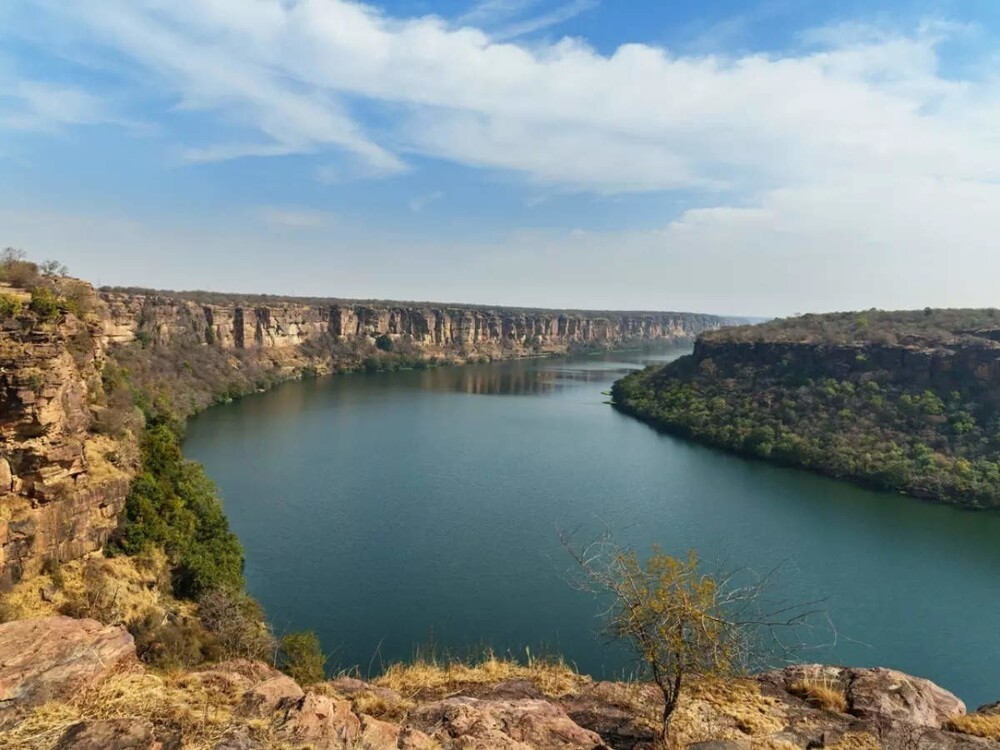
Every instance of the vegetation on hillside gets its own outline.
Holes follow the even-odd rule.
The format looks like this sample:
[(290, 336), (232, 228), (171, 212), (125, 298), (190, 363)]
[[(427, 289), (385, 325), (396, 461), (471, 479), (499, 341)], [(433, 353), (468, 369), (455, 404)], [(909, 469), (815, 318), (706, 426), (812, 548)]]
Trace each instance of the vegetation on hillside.
[(704, 340), (719, 343), (796, 343), (833, 345), (904, 344), (931, 346), (944, 346), (965, 343), (989, 344), (990, 336), (984, 334), (1000, 325), (1000, 309), (926, 309), (913, 311), (888, 311), (873, 309), (868, 311), (812, 314), (773, 320), (762, 324), (734, 326), (703, 334)]
[[(956, 355), (967, 352), (999, 351), (996, 311), (947, 310), (810, 316), (705, 334), (701, 358), (687, 357), (665, 366), (631, 374), (614, 385), (613, 398), (617, 407), (675, 434), (784, 465), (797, 466), (882, 489), (978, 508), (1000, 507), (1000, 392), (978, 364), (966, 364)], [(907, 372), (902, 355), (921, 355), (928, 372)], [(876, 343), (895, 345), (900, 354), (888, 358), (867, 347)], [(834, 356), (828, 345), (847, 345), (857, 348), (846, 359), (843, 351)], [(801, 354), (782, 347), (791, 343), (808, 345)], [(942, 375), (934, 379), (929, 373), (936, 368)]]

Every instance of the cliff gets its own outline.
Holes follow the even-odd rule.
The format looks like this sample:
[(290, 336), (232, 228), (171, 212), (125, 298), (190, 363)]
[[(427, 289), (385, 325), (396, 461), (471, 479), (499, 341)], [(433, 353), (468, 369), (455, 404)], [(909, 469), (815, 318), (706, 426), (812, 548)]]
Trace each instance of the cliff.
[(307, 374), (322, 374), (362, 369), (379, 370), (565, 353), (571, 351), (674, 343), (693, 340), (698, 334), (730, 322), (717, 316), (686, 313), (568, 311), (429, 304), (259, 297), (253, 298), (197, 292), (186, 293), (106, 290), (100, 294), (108, 312), (106, 335), (116, 345), (116, 357), (147, 391), (161, 393), (177, 413), (185, 417), (217, 401), (268, 388), (273, 383)]
[[(41, 750), (200, 748), (219, 750), (311, 747), (333, 750), (464, 750), (651, 750), (659, 699), (655, 688), (641, 683), (596, 682), (558, 663), (519, 664), (493, 659), (475, 663), (397, 665), (369, 683), (348, 676), (304, 687), (264, 663), (241, 659), (163, 675), (149, 671), (137, 661), (133, 639), (124, 628), (62, 617), (43, 617), (0, 625), (0, 745)], [(684, 690), (672, 726), (672, 747), (720, 750), (827, 748), (834, 750), (992, 750), (1000, 749), (1000, 715), (995, 704), (968, 715), (961, 700), (929, 681), (887, 669), (857, 669), (803, 665), (752, 677), (693, 681)]]
[[(114, 439), (94, 432), (95, 416), (105, 402), (101, 374), (108, 350), (100, 315), (61, 313), (55, 320), (45, 321), (26, 307), (19, 314), (0, 319), (0, 588), (39, 571), (44, 561), (73, 559), (102, 546), (116, 525), (127, 494), (131, 466)], [(7, 287), (0, 290), (7, 298), (23, 297), (26, 304), (29, 295)]]
[(137, 293), (105, 291), (101, 294), (111, 313), (109, 334), (114, 341), (127, 342), (144, 333), (157, 345), (208, 344), (224, 349), (278, 349), (299, 346), (328, 337), (336, 341), (387, 336), (392, 340), (406, 340), (428, 349), (507, 347), (521, 354), (533, 351), (565, 351), (573, 344), (612, 347), (641, 342), (690, 340), (703, 331), (719, 327), (727, 321), (716, 316), (682, 313), (564, 311), (405, 303), (366, 303), (330, 300), (281, 300), (252, 304), (237, 296), (149, 292)]
[(736, 327), (700, 335), (691, 354), (665, 367), (629, 376), (614, 386), (615, 403), (624, 410), (676, 434), (749, 455), (875, 486), (971, 507), (1000, 506), (1000, 434), (995, 430), (1000, 412), (1000, 328), (995, 310), (927, 310), (908, 312), (878, 312), (804, 316), (756, 326)]

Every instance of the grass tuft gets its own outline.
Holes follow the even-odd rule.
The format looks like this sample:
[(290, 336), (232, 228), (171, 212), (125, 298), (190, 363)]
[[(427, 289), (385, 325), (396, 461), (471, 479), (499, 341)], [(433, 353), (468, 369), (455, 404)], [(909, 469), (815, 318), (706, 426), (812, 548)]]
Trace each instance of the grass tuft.
[(467, 687), (513, 680), (527, 680), (535, 684), (542, 693), (550, 697), (561, 697), (572, 692), (589, 680), (561, 660), (549, 660), (531, 659), (526, 665), (510, 659), (501, 659), (490, 653), (481, 661), (474, 663), (453, 660), (442, 665), (436, 661), (419, 659), (409, 665), (401, 663), (390, 666), (383, 675), (374, 680), (374, 685), (387, 688), (409, 698), (435, 695), (440, 696), (455, 694)]
[(1000, 740), (1000, 715), (980, 714), (971, 714), (953, 717), (946, 722), (943, 727), (947, 730), (989, 739)]
[(848, 708), (847, 700), (843, 690), (837, 684), (826, 681), (800, 680), (789, 686), (789, 692), (805, 700), (814, 707), (824, 710), (839, 713), (846, 713)]

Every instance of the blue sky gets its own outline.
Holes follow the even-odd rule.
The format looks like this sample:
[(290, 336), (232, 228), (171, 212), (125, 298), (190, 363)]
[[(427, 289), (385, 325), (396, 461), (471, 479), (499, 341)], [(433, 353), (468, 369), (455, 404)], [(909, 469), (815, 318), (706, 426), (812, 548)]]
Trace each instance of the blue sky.
[(103, 284), (296, 294), (625, 309), (683, 309), (757, 316), (838, 309), (998, 305), (1000, 210), (1000, 2), (947, 0), (885, 3), (776, 0), (648, 3), (602, 0), (397, 0), (376, 5), (330, 0), (6, 0), (0, 17), (0, 243), (65, 261), (76, 274)]

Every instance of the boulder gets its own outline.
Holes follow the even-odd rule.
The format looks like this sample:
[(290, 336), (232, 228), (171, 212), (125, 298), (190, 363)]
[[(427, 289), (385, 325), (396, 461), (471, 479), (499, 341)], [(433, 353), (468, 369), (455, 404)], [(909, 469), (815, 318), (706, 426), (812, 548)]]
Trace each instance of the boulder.
[(95, 620), (54, 616), (10, 622), (0, 625), (0, 711), (15, 707), (30, 707), (54, 700), (70, 698), (99, 683), (124, 665), (134, 662), (136, 657), (133, 638), (124, 627), (103, 625)]
[(310, 692), (288, 710), (280, 731), (283, 737), (294, 743), (311, 745), (317, 750), (344, 750), (355, 746), (361, 734), (361, 722), (351, 709), (351, 704), (345, 700), (338, 700), (325, 696)]
[(928, 680), (886, 668), (851, 668), (816, 665), (798, 665), (760, 675), (759, 680), (785, 691), (793, 691), (796, 683), (816, 684), (833, 688), (842, 692), (847, 703), (847, 713), (862, 719), (885, 722), (901, 722), (919, 727), (941, 728), (948, 719), (966, 713), (965, 704), (953, 694)]
[(263, 716), (297, 703), (304, 697), (304, 692), (295, 681), (285, 675), (279, 674), (253, 686), (244, 693), (241, 704), (241, 710), (247, 713)]
[(112, 720), (96, 720), (80, 722), (69, 727), (56, 744), (56, 750), (163, 750), (163, 744), (156, 740), (153, 726), (150, 722), (140, 719), (116, 719)]
[(589, 750), (607, 747), (599, 735), (576, 724), (562, 708), (548, 701), (532, 699), (518, 700), (484, 700), (460, 696), (417, 707), (409, 716), (414, 725), (458, 748), (492, 748), (508, 750), (519, 750), (531, 748), (538, 750)]
[(900, 721), (923, 727), (940, 728), (950, 718), (967, 713), (965, 704), (953, 694), (928, 680), (908, 675), (892, 669), (875, 668), (853, 670), (846, 693), (850, 713), (861, 718), (878, 718)]

